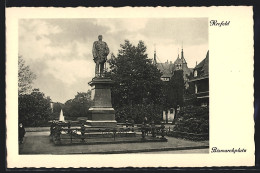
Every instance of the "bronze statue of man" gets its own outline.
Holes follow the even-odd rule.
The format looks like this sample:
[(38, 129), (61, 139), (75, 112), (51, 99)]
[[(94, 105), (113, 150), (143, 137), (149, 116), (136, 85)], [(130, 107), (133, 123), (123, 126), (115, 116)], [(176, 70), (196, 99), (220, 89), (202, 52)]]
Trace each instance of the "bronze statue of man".
[(96, 77), (101, 76), (103, 76), (104, 70), (104, 65), (107, 59), (107, 55), (109, 54), (109, 49), (106, 42), (102, 41), (102, 35), (99, 35), (98, 37), (98, 41), (96, 41), (93, 43), (93, 47), (92, 51), (93, 57), (95, 59), (93, 59), (96, 64), (95, 71), (95, 75)]

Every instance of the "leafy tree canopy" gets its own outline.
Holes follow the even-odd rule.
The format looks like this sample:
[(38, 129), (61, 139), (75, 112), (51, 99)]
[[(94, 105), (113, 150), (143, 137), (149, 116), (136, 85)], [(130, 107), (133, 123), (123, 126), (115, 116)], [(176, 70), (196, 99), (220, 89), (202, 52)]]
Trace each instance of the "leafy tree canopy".
[(32, 93), (28, 94), (19, 95), (18, 99), (19, 111), (19, 121), (24, 123), (23, 124), (26, 126), (38, 126), (44, 124), (45, 124), (50, 120), (51, 112), (50, 104), (50, 100), (45, 97), (44, 93), (40, 92), (39, 89), (33, 89)]
[(69, 99), (71, 100), (66, 101), (63, 107), (64, 111), (64, 116), (69, 118), (70, 119), (74, 119), (77, 117), (86, 117), (89, 109), (92, 103), (91, 98), (91, 92), (89, 89), (88, 92), (78, 92), (74, 99)]
[(29, 66), (27, 65), (22, 57), (23, 56), (18, 56), (18, 93), (19, 95), (23, 94), (27, 94), (31, 93), (32, 89), (32, 84), (34, 79), (35, 80), (36, 79), (36, 75), (32, 72)]
[(114, 81), (114, 85), (112, 89), (112, 93), (113, 105), (116, 110), (122, 109), (130, 105), (133, 107), (136, 105), (141, 105), (143, 112), (138, 116), (146, 116), (147, 112), (144, 111), (146, 106), (151, 105), (162, 105), (162, 89), (163, 83), (160, 78), (162, 74), (160, 72), (157, 67), (153, 65), (151, 59), (148, 59), (146, 52), (146, 47), (143, 41), (139, 41), (138, 45), (136, 46), (132, 44), (127, 40), (125, 40), (125, 43), (120, 45), (121, 48), (118, 52), (117, 56), (112, 55), (112, 58), (108, 61), (110, 65), (110, 75), (113, 81)]
[(183, 76), (183, 72), (182, 70), (178, 70), (176, 71), (175, 71), (173, 76), (170, 80), (169, 83), (168, 94), (168, 100), (169, 104), (173, 105), (175, 107), (179, 106), (178, 105), (182, 107), (183, 105), (183, 99), (185, 86)]

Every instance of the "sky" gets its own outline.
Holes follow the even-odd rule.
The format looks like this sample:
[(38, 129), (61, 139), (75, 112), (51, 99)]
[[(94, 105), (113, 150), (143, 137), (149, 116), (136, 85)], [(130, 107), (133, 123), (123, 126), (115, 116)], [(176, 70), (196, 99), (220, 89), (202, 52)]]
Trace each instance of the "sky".
[(86, 92), (91, 88), (88, 84), (94, 76), (94, 69), (95, 65), (92, 54), (92, 48), (93, 42), (98, 40), (98, 35), (103, 35), (103, 39), (108, 45), (110, 52), (107, 59), (111, 59), (111, 53), (117, 54), (121, 44), (123, 44), (125, 40), (129, 40), (132, 44), (137, 45), (138, 41), (142, 39), (147, 47), (147, 53), (149, 58), (153, 59), (154, 51), (156, 48), (157, 62), (162, 63), (168, 61), (174, 62), (183, 47), (184, 55), (189, 68), (194, 68), (197, 63), (204, 59), (208, 50), (208, 18), (161, 18), (115, 19), (103, 18), (105, 19), (89, 18), (83, 19), (19, 19), (19, 53), (30, 67), (31, 70), (37, 75), (37, 79), (33, 82), (33, 88), (39, 88), (41, 92), (45, 93), (45, 96), (50, 96), (51, 101), (65, 103), (68, 99), (73, 99), (78, 92)]

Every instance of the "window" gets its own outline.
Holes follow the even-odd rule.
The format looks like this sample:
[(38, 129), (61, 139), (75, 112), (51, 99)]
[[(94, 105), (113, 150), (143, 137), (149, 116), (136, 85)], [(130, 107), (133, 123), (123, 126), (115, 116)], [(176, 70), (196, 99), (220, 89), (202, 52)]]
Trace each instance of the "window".
[(180, 69), (180, 64), (175, 65), (177, 66), (177, 70)]
[(173, 114), (173, 108), (170, 109), (170, 114)]
[(171, 79), (168, 77), (162, 77), (161, 80), (164, 81), (169, 81)]
[(199, 92), (198, 91), (197, 84), (195, 84), (195, 93)]
[(194, 73), (194, 77), (197, 77), (197, 70), (195, 70)]

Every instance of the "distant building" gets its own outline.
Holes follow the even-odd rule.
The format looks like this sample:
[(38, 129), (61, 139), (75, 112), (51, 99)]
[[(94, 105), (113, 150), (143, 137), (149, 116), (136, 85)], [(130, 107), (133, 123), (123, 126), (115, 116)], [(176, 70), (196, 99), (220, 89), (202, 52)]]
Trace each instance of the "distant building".
[(192, 70), (192, 68), (188, 68), (187, 62), (186, 61), (184, 57), (184, 53), (182, 48), (181, 54), (181, 58), (180, 59), (178, 54), (178, 56), (174, 63), (174, 66), (173, 71), (182, 70), (183, 70), (183, 77), (186, 84), (188, 80), (188, 79), (187, 75), (188, 76), (191, 74)]
[(162, 80), (165, 81), (169, 81), (172, 76), (174, 75), (174, 71), (181, 70), (183, 70), (183, 76), (186, 87), (187, 89), (188, 85), (188, 77), (192, 72), (193, 69), (188, 67), (187, 63), (184, 57), (184, 53), (182, 48), (181, 54), (181, 58), (179, 57), (179, 53), (176, 60), (175, 60), (173, 64), (172, 61), (168, 62), (168, 60), (164, 63), (157, 63), (156, 54), (156, 52), (154, 52), (154, 62), (159, 70), (164, 74), (161, 77)]
[(205, 58), (197, 65), (196, 66), (193, 70), (191, 79), (189, 81), (190, 83), (194, 83), (194, 93), (196, 96), (196, 97), (201, 105), (202, 106), (208, 106), (209, 104), (209, 51), (208, 51)]
[[(170, 81), (171, 77), (173, 76), (175, 71), (179, 70), (183, 70), (183, 75), (185, 86), (187, 89), (189, 86), (188, 81), (188, 77), (192, 72), (193, 69), (188, 67), (187, 63), (184, 57), (184, 53), (182, 48), (181, 53), (181, 58), (179, 57), (179, 53), (176, 60), (175, 60), (173, 64), (171, 60), (169, 63), (168, 59), (165, 63), (157, 63), (156, 51), (154, 51), (154, 58), (153, 62), (162, 73), (161, 80), (166, 82)], [(163, 111), (163, 120), (168, 123), (168, 122), (172, 122), (174, 118), (175, 112), (174, 108), (170, 108), (169, 110), (165, 111)]]
[(164, 81), (170, 81), (170, 79), (173, 75), (173, 71), (174, 65), (171, 60), (169, 64), (168, 59), (167, 62), (163, 63), (157, 63), (156, 65), (158, 69), (162, 72), (161, 80)]

